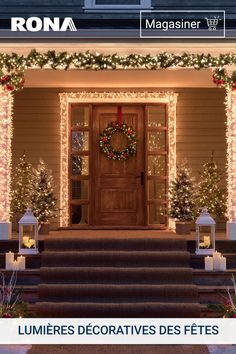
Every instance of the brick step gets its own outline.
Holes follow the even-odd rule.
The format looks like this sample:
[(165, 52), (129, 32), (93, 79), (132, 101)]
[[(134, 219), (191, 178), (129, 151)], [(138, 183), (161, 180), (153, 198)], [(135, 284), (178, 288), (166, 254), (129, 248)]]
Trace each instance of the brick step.
[[(18, 253), (19, 249), (19, 242), (18, 238), (13, 238), (15, 239), (7, 240), (0, 240), (0, 249), (2, 253), (5, 253), (10, 251), (16, 253)], [(42, 252), (44, 248), (44, 240), (39, 240), (38, 242), (39, 252)]]
[[(38, 285), (40, 281), (40, 270), (38, 269), (27, 269), (25, 270), (17, 271), (17, 285)], [(12, 271), (3, 269), (0, 269), (0, 273), (4, 274), (6, 282), (8, 282), (9, 281), (12, 274)]]
[[(195, 269), (204, 269), (204, 256), (198, 255), (191, 253), (190, 258), (190, 266)], [(236, 253), (223, 253), (224, 257), (226, 257), (227, 267), (229, 269), (236, 269)]]
[[(216, 240), (216, 249), (218, 252), (225, 253), (235, 253), (236, 255), (236, 243), (234, 240), (230, 240), (224, 239), (226, 240)], [(194, 240), (188, 240), (187, 243), (187, 248), (189, 252), (194, 253), (196, 249), (196, 241)]]
[(216, 271), (206, 271), (203, 269), (193, 269), (193, 280), (194, 284), (199, 285), (221, 285), (228, 286), (232, 285), (232, 274), (234, 274), (236, 280), (236, 269), (234, 268), (232, 269), (228, 269), (224, 272)]
[[(216, 285), (210, 286), (205, 285), (203, 286), (198, 286), (199, 302), (202, 304), (214, 303), (215, 304), (222, 303), (228, 299), (227, 291), (227, 287), (225, 286)], [(233, 286), (229, 286), (228, 288), (229, 288), (231, 293), (234, 294), (234, 290)]]
[(202, 304), (200, 305), (201, 309), (201, 318), (217, 318), (222, 317), (221, 314), (216, 311), (213, 311), (211, 308), (210, 310), (206, 304)]
[(140, 267), (174, 267), (179, 268), (184, 267), (188, 267), (189, 261), (189, 253), (182, 251), (118, 251), (107, 251), (72, 251), (56, 252), (48, 251), (42, 253), (42, 263), (43, 267), (115, 267), (137, 267), (137, 265)]
[(35, 304), (38, 300), (38, 286), (19, 285), (18, 285), (17, 284), (15, 288), (20, 291), (21, 299), (26, 302), (30, 304)]
[[(39, 255), (25, 255), (26, 259), (26, 268), (28, 268), (39, 269), (41, 265), (41, 254), (37, 254)], [(0, 253), (0, 268), (6, 269), (5, 268), (5, 253)], [(15, 251), (15, 259), (16, 259), (18, 255), (19, 257), (18, 253), (18, 249), (16, 253)]]

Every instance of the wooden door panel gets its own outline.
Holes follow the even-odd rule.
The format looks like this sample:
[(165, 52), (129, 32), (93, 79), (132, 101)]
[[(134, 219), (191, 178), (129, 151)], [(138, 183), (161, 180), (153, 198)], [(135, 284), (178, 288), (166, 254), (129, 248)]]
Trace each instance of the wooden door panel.
[[(93, 106), (93, 129), (95, 162), (94, 169), (94, 225), (107, 226), (138, 226), (145, 225), (145, 211), (144, 186), (141, 185), (139, 176), (144, 169), (144, 111), (142, 106), (122, 106), (122, 120), (137, 131), (138, 142), (136, 155), (130, 157), (125, 161), (115, 161), (107, 159), (105, 155), (100, 150), (98, 142), (100, 133), (102, 133), (109, 123), (117, 121), (117, 105), (103, 106)], [(113, 135), (111, 140), (112, 144), (115, 149), (123, 149), (127, 144), (127, 139), (125, 135), (118, 133)]]
[(103, 194), (103, 198), (101, 200), (101, 212), (131, 212), (135, 212), (136, 210), (136, 199), (135, 190), (133, 189), (129, 190), (129, 189), (116, 190), (112, 189), (107, 189), (109, 188), (103, 189), (101, 187), (101, 193)]

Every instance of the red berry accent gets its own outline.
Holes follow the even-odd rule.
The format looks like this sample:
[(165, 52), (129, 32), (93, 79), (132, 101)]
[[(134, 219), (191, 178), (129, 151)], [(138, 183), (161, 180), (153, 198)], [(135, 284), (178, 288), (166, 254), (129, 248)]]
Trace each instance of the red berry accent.
[(13, 91), (14, 90), (14, 86), (10, 84), (7, 84), (5, 87), (7, 91)]

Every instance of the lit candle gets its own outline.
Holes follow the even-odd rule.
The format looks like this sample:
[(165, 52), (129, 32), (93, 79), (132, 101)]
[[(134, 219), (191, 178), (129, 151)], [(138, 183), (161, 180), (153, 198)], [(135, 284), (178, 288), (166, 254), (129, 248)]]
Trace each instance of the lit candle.
[(216, 251), (213, 254), (213, 269), (216, 271), (220, 270), (220, 261), (221, 253)]
[(9, 252), (5, 254), (5, 269), (8, 270), (12, 270), (12, 267), (14, 259), (14, 253), (10, 252)]
[(204, 244), (206, 248), (209, 248), (210, 246), (210, 237), (208, 236), (204, 236)]
[(211, 257), (207, 256), (207, 258), (206, 256), (204, 260), (205, 262), (205, 270), (208, 271), (213, 271), (213, 257)]
[(16, 271), (19, 270), (19, 265), (17, 261), (18, 260), (14, 260), (12, 264), (12, 270)]
[(18, 270), (25, 270), (26, 268), (26, 260), (24, 256), (19, 256), (21, 257), (17, 257), (18, 266)]
[(221, 256), (219, 260), (219, 270), (222, 271), (226, 271), (226, 257)]

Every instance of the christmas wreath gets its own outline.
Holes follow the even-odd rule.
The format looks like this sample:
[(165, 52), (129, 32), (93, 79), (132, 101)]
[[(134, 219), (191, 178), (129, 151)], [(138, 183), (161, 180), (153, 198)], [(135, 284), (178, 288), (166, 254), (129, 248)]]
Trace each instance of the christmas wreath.
[[(107, 158), (112, 160), (123, 161), (136, 154), (137, 142), (136, 131), (125, 123), (121, 123), (117, 121), (118, 122), (113, 122), (109, 123), (107, 127), (104, 130), (100, 137), (99, 143), (101, 151), (105, 154)], [(122, 150), (115, 150), (111, 144), (111, 140), (112, 136), (115, 132), (119, 132), (123, 133), (127, 136), (128, 140), (128, 146), (126, 147)]]

